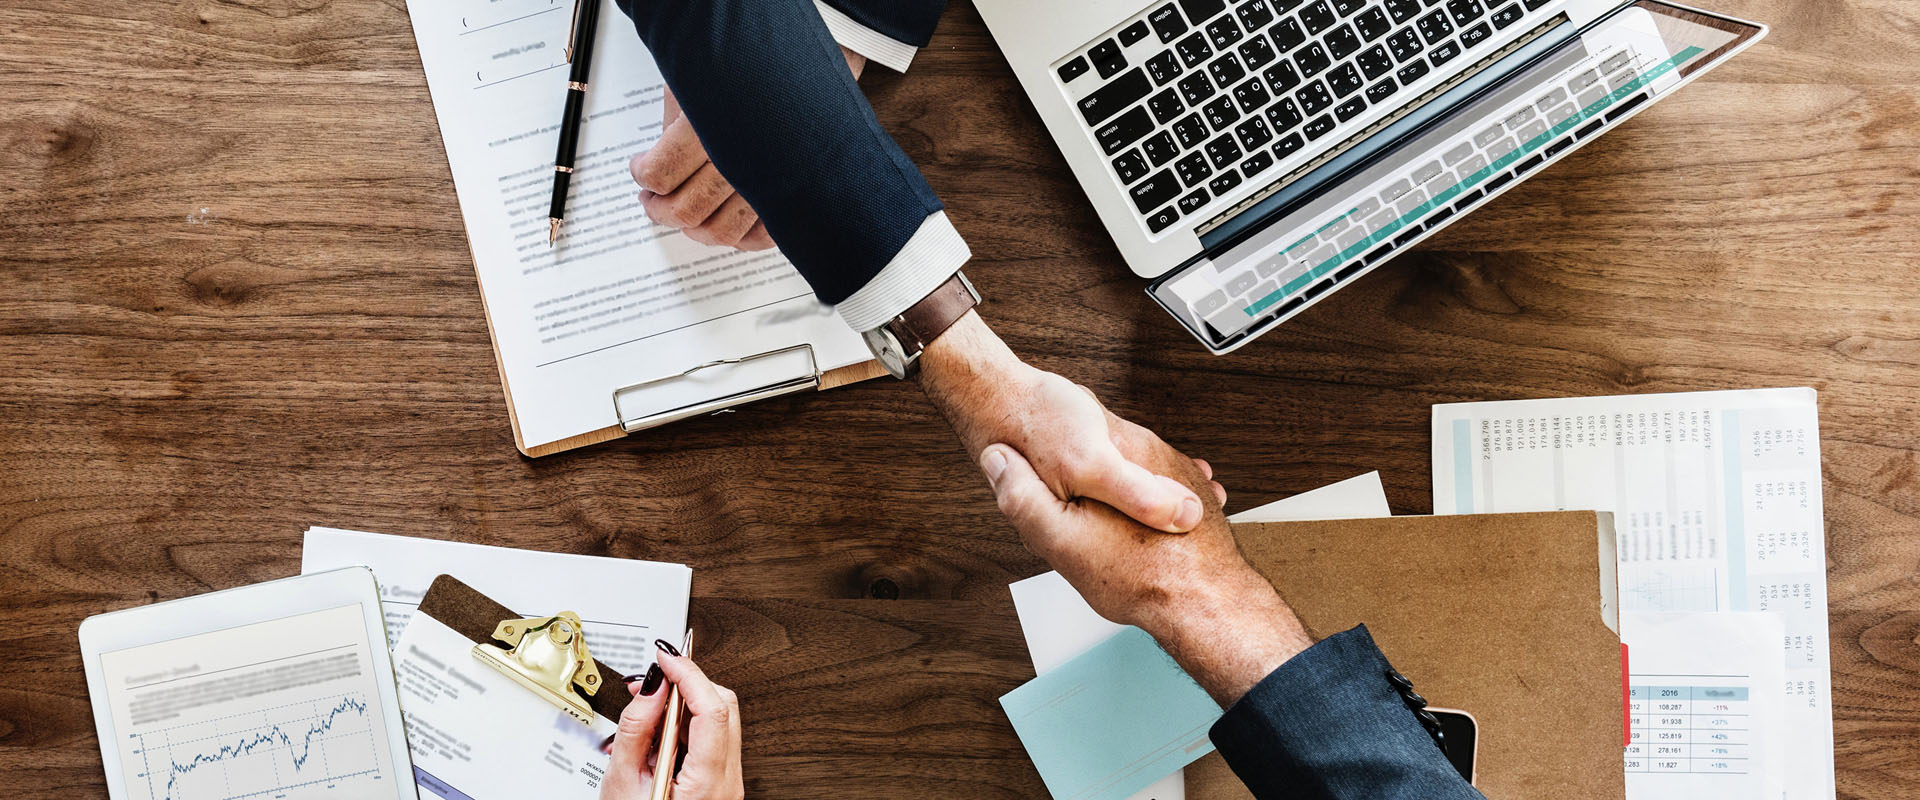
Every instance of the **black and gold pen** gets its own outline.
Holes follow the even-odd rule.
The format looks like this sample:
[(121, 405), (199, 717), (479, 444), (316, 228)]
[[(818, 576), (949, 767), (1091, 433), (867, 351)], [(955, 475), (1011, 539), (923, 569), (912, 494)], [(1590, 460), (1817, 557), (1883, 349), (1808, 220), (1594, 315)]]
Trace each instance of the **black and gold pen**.
[(602, 0), (577, 0), (565, 56), (571, 65), (564, 114), (561, 126), (555, 164), (554, 184), (550, 208), (549, 244), (555, 243), (564, 218), (565, 204), (574, 167), (575, 152), (584, 112), (584, 103), (598, 13)]

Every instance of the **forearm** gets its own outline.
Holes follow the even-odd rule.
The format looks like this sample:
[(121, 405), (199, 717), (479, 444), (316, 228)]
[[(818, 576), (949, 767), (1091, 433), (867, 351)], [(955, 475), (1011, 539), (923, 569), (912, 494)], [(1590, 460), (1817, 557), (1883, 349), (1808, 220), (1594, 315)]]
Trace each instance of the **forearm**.
[(996, 440), (996, 434), (1014, 425), (1004, 393), (1019, 386), (1037, 371), (1012, 352), (975, 311), (970, 311), (924, 349), (916, 379), (928, 398), (949, 422), (972, 458)]
[(1139, 622), (1202, 688), (1206, 689), (1224, 709), (1291, 658), (1314, 644), (1294, 612), (1263, 577), (1244, 564), (1217, 579), (1184, 589), (1149, 608)]

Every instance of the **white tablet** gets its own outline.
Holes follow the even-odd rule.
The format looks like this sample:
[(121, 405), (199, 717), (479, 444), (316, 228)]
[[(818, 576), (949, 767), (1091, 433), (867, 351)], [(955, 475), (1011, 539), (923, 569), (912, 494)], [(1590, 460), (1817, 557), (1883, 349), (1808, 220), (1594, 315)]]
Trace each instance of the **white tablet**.
[(417, 800), (376, 583), (370, 569), (355, 567), (290, 578), (90, 617), (80, 625), (79, 639), (111, 797), (117, 800), (228, 800), (232, 798), (368, 798)]

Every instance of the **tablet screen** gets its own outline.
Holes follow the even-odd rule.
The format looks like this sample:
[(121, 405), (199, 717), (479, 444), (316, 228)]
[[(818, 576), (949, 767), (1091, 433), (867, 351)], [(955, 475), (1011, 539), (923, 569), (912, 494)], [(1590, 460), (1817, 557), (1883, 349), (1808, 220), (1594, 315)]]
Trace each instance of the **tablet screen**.
[(409, 783), (412, 776), (396, 776), (373, 662), (375, 637), (368, 631), (360, 604), (348, 605), (102, 653), (101, 664), (127, 796), (141, 800), (202, 800), (214, 798), (355, 798), (396, 796), (395, 782)]

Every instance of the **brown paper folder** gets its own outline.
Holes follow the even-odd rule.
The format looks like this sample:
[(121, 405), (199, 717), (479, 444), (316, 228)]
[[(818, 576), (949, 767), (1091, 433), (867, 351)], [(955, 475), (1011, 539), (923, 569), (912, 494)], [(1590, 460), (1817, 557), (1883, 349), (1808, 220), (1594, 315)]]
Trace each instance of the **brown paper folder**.
[[(1316, 640), (1364, 622), (1388, 659), (1432, 705), (1469, 711), (1478, 721), (1477, 787), (1491, 798), (1620, 798), (1624, 796), (1622, 650), (1619, 636), (1605, 621), (1602, 602), (1615, 603), (1611, 515), (1588, 512), (1413, 517), (1234, 525), (1235, 534), (1247, 559), (1273, 582)], [(1249, 797), (1216, 753), (1187, 768), (1189, 800)]]

